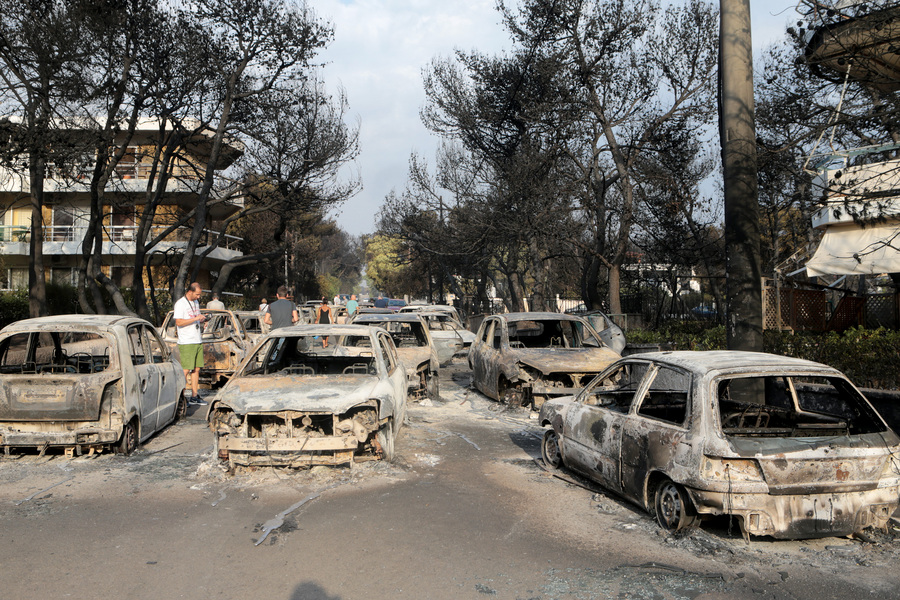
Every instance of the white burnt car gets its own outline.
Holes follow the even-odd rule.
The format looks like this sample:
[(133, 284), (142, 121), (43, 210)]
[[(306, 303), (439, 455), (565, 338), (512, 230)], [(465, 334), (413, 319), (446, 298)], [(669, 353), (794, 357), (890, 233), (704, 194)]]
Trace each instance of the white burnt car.
[(392, 459), (395, 439), (406, 415), (407, 379), (389, 333), (378, 328), (350, 325), (320, 325), (312, 324), (274, 330), (263, 339), (227, 384), (217, 393), (208, 410), (207, 419), (213, 433), (218, 456), (232, 465), (272, 465), (295, 466), (326, 464), (334, 465), (372, 458)]
[(541, 407), (540, 424), (549, 426), (542, 444), (543, 461), (552, 467), (567, 466), (650, 511), (664, 528), (675, 531), (692, 526), (704, 515), (728, 515), (737, 517), (745, 535), (765, 535), (777, 538), (804, 538), (847, 535), (869, 526), (884, 526), (898, 505), (900, 494), (900, 440), (852, 383), (837, 370), (818, 363), (762, 353), (718, 351), (647, 353), (623, 358), (601, 373), (577, 395), (550, 400)]
[(380, 327), (388, 331), (397, 349), (398, 355), (406, 371), (410, 396), (414, 399), (420, 399), (426, 397), (440, 401), (439, 382), (439, 360), (435, 342), (425, 321), (416, 314), (396, 314), (358, 313), (351, 317), (351, 322), (355, 324)]
[(523, 312), (488, 316), (483, 320), (468, 353), (468, 362), (473, 371), (473, 381), (478, 390), (487, 396), (513, 405), (526, 405), (538, 407), (548, 398), (576, 393), (597, 374), (618, 358), (619, 354), (606, 346), (588, 322), (576, 316), (549, 312)]
[(474, 333), (464, 328), (461, 323), (454, 319), (450, 313), (442, 311), (429, 311), (423, 310), (416, 313), (427, 323), (441, 367), (446, 366), (452, 363), (453, 358), (467, 354), (475, 337)]
[(42, 454), (51, 447), (64, 449), (67, 453), (78, 454), (112, 447), (121, 453), (130, 454), (141, 442), (186, 413), (185, 378), (178, 359), (171, 355), (151, 324), (139, 318), (103, 315), (66, 315), (22, 320), (0, 330), (0, 444), (7, 453), (16, 448), (38, 449)]

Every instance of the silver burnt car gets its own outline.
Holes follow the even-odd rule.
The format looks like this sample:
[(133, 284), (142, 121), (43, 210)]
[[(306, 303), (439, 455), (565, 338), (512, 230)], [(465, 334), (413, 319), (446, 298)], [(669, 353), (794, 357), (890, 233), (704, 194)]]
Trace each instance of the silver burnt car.
[(745, 535), (765, 535), (783, 539), (849, 535), (868, 526), (883, 526), (897, 507), (900, 490), (900, 440), (852, 383), (840, 372), (822, 364), (763, 353), (718, 351), (647, 353), (623, 358), (604, 371), (577, 395), (550, 400), (541, 408), (540, 423), (548, 426), (542, 446), (544, 461), (552, 467), (567, 466), (650, 511), (665, 529), (678, 530), (695, 525), (700, 517), (715, 515), (736, 516)]
[(8, 453), (17, 448), (37, 449), (43, 454), (48, 448), (59, 448), (76, 455), (112, 447), (122, 453), (130, 453), (143, 441), (185, 413), (185, 376), (177, 358), (171, 355), (151, 324), (139, 318), (103, 315), (65, 315), (22, 320), (0, 330), (0, 445)]
[(351, 325), (314, 325), (276, 328), (263, 339), (227, 384), (217, 394), (208, 408), (207, 419), (214, 436), (217, 456), (233, 465), (272, 465), (295, 466), (323, 464), (334, 465), (375, 458), (392, 459), (395, 438), (406, 416), (407, 387), (406, 374), (389, 334), (382, 329)]
[(523, 312), (488, 316), (482, 321), (468, 354), (468, 362), (473, 371), (473, 381), (478, 390), (487, 396), (509, 404), (539, 407), (547, 398), (575, 393), (597, 374), (620, 356), (603, 343), (594, 329), (581, 318), (566, 314), (547, 312)]

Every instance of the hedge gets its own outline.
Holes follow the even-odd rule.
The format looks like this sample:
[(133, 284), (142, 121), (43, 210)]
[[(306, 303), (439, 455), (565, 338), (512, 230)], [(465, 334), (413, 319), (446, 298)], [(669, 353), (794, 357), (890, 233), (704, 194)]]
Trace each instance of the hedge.
[[(900, 389), (900, 332), (883, 328), (873, 329), (853, 328), (841, 333), (785, 332), (769, 330), (764, 332), (764, 352), (801, 358), (827, 364), (843, 372), (859, 387), (892, 390)], [(641, 330), (629, 330), (626, 335), (629, 344), (664, 344), (672, 350), (726, 350), (726, 334), (724, 326), (710, 326), (701, 322), (676, 322), (659, 331)]]

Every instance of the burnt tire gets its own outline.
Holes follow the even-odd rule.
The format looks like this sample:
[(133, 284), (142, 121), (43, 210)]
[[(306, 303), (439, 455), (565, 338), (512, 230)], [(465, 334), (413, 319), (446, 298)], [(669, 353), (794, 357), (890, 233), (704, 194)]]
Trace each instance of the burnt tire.
[(188, 410), (187, 400), (183, 392), (179, 396), (179, 398), (176, 404), (174, 417), (172, 421), (177, 422), (183, 420), (187, 415), (187, 408)]
[(658, 524), (668, 531), (673, 532), (683, 531), (698, 524), (699, 518), (684, 488), (668, 479), (659, 482), (655, 492), (654, 503), (655, 514)]
[(393, 424), (392, 420), (389, 419), (385, 425), (376, 432), (376, 441), (381, 450), (383, 460), (387, 462), (392, 462), (394, 457), (394, 445)]
[(121, 436), (115, 448), (116, 454), (128, 455), (132, 454), (138, 447), (138, 434), (134, 419), (126, 424), (123, 428)]
[(506, 378), (501, 377), (498, 382), (497, 386), (498, 394), (498, 400), (505, 405), (512, 407), (521, 407), (524, 402), (524, 394), (522, 389), (512, 384), (506, 379)]
[(554, 469), (559, 469), (563, 464), (560, 448), (560, 440), (557, 432), (552, 428), (545, 431), (541, 445), (541, 453), (544, 464), (548, 467)]

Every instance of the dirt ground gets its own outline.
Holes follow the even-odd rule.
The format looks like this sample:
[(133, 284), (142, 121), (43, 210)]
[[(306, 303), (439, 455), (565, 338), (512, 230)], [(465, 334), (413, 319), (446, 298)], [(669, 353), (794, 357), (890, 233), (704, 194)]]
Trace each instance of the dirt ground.
[(229, 474), (212, 455), (212, 435), (205, 426), (205, 409), (194, 410), (188, 419), (161, 432), (130, 457), (107, 455), (69, 459), (59, 455), (0, 459), (0, 598), (227, 598), (256, 597), (293, 599), (420, 598), (600, 599), (609, 598), (896, 598), (900, 526), (867, 533), (866, 539), (831, 538), (805, 541), (746, 540), (726, 520), (710, 522), (684, 536), (667, 535), (641, 510), (564, 473), (570, 482), (544, 470), (539, 462), (541, 430), (527, 412), (508, 411), (474, 391), (463, 360), (441, 372), (442, 403), (411, 406), (409, 421), (401, 431), (395, 463), (369, 462), (341, 468), (323, 467), (298, 470), (263, 468)]

